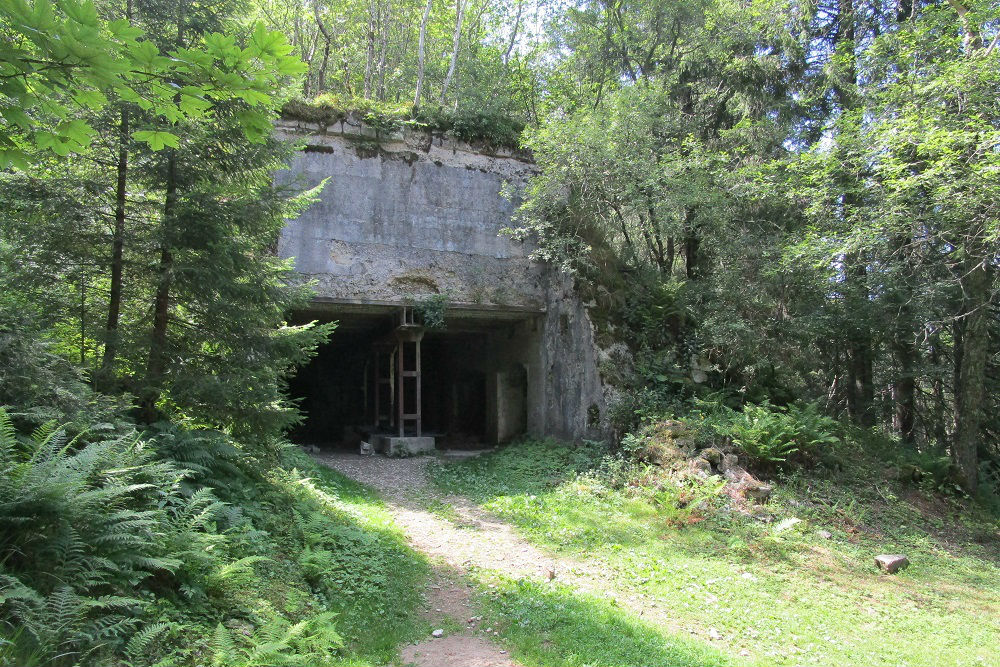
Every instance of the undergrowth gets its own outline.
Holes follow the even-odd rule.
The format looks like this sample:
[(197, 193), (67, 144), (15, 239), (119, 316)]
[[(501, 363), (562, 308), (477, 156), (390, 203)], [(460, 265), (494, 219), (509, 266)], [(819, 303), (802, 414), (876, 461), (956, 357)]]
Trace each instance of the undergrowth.
[(422, 629), (415, 615), (427, 566), (407, 545), (372, 492), (318, 466), (302, 454), (286, 450), (278, 467), (263, 468), (220, 432), (188, 430), (165, 424), (143, 434), (124, 423), (92, 424), (73, 437), (52, 422), (26, 433), (0, 408), (0, 664), (33, 665), (218, 665), (233, 666), (382, 664), (396, 658), (398, 644)]

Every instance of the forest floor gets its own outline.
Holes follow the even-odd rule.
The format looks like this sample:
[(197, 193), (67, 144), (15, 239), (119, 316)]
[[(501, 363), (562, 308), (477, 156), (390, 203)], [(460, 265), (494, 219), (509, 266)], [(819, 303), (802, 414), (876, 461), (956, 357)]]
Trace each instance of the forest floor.
[[(833, 491), (820, 481), (787, 480), (784, 494), (768, 503), (768, 519), (729, 516), (725, 511), (696, 523), (671, 523), (663, 507), (605, 487), (595, 478), (558, 462), (570, 449), (551, 443), (530, 443), (466, 461), (431, 458), (392, 459), (344, 454), (319, 454), (318, 461), (378, 491), (397, 526), (434, 567), (426, 592), (425, 620), (443, 634), (404, 646), (401, 660), (408, 665), (462, 666), (559, 665), (894, 664), (916, 665), (987, 664), (1000, 653), (1000, 570), (995, 548), (980, 549), (974, 541), (992, 542), (998, 535), (995, 525), (963, 527), (934, 507), (922, 496), (902, 500), (877, 487), (878, 497), (892, 496), (892, 506), (874, 507), (848, 488), (861, 502), (822, 505), (818, 497)], [(915, 565), (897, 576), (878, 574), (870, 562), (875, 553), (905, 551)], [(802, 517), (790, 527), (784, 519)], [(827, 528), (832, 537), (816, 537)]]

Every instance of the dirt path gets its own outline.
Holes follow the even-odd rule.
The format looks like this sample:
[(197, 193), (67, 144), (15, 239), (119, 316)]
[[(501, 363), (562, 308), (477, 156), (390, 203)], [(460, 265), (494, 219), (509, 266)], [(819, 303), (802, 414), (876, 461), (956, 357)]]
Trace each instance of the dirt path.
[(479, 627), (471, 609), (471, 585), (464, 580), (465, 573), (472, 569), (495, 570), (512, 577), (547, 581), (553, 579), (588, 593), (610, 597), (639, 614), (659, 616), (647, 596), (621, 596), (611, 588), (610, 574), (596, 564), (548, 555), (516, 534), (510, 525), (480, 509), (464, 498), (442, 494), (428, 481), (427, 466), (434, 459), (429, 457), (394, 459), (378, 456), (366, 457), (346, 453), (314, 454), (318, 461), (379, 491), (384, 498), (396, 521), (414, 548), (429, 556), (436, 565), (434, 579), (427, 591), (427, 618), (435, 627), (448, 626), (462, 629), (404, 648), (403, 663), (424, 667), (517, 667), (503, 649), (488, 641), (488, 629)]

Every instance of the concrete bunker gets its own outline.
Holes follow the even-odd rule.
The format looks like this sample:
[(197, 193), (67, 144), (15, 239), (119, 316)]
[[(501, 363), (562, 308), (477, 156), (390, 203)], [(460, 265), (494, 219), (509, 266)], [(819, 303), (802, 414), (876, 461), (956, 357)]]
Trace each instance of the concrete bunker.
[[(337, 320), (340, 324), (327, 347), (291, 381), (292, 396), (301, 398), (307, 421), (292, 435), (298, 442), (354, 448), (364, 438), (402, 437), (433, 438), (437, 448), (499, 444), (521, 435), (570, 439), (599, 438), (605, 405), (592, 323), (571, 278), (532, 257), (532, 245), (503, 234), (517, 208), (518, 194), (536, 169), (527, 155), (514, 151), (473, 146), (442, 134), (411, 127), (389, 132), (367, 126), (359, 116), (350, 116), (329, 126), (287, 119), (278, 123), (278, 132), (304, 145), (287, 169), (275, 174), (276, 183), (313, 187), (325, 182), (317, 202), (285, 225), (278, 243), (278, 256), (292, 258), (299, 278), (311, 284), (317, 295), (306, 311), (294, 314), (291, 321)], [(420, 335), (420, 398), (409, 374), (416, 371), (415, 350), (393, 357), (399, 327), (420, 324), (404, 319), (408, 305), (447, 295), (446, 327), (441, 331), (408, 329), (406, 335)], [(376, 361), (384, 383), (375, 382)]]
[(310, 310), (294, 314), (293, 321), (338, 321), (338, 327), (328, 344), (321, 347), (314, 359), (290, 380), (291, 395), (299, 401), (306, 420), (292, 432), (293, 440), (330, 449), (357, 450), (361, 442), (371, 442), (377, 450), (390, 455), (414, 454), (440, 449), (475, 449), (501, 444), (529, 432), (529, 404), (540, 401), (539, 373), (536, 362), (541, 338), (540, 317), (544, 314), (522, 309), (452, 308), (447, 312), (444, 328), (425, 328), (411, 306), (382, 304), (316, 304)]

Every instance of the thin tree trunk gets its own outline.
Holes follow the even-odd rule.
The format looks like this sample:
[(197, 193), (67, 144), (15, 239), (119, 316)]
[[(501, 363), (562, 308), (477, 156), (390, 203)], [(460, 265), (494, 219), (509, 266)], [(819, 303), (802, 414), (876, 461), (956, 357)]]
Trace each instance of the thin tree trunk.
[(102, 362), (102, 372), (106, 377), (112, 372), (118, 348), (118, 330), (120, 318), (123, 277), (123, 254), (126, 214), (129, 144), (130, 134), (129, 130), (130, 120), (128, 107), (122, 102), (119, 131), (119, 146), (116, 181), (114, 226), (112, 240), (112, 249), (109, 304), (105, 330), (105, 344)]
[[(115, 210), (112, 240), (112, 249), (109, 303), (105, 329), (105, 344), (101, 367), (103, 380), (109, 380), (112, 373), (118, 347), (118, 330), (120, 318), (123, 278), (123, 256), (126, 213), (128, 167), (130, 132), (130, 114), (128, 105), (123, 101), (120, 114), (118, 159), (116, 169)], [(133, 15), (132, 0), (127, 0), (125, 19), (131, 24)]]
[(377, 98), (380, 101), (384, 101), (385, 95), (385, 79), (386, 63), (389, 39), (389, 32), (390, 20), (392, 12), (391, 7), (391, 0), (385, 0), (387, 2), (384, 13), (380, 13), (381, 29), (381, 33), (379, 47), (379, 60), (377, 68), (378, 77)]
[(849, 306), (848, 339), (848, 409), (851, 417), (867, 429), (875, 424), (875, 416), (873, 411), (874, 397), (874, 358), (871, 331), (868, 320), (868, 302), (867, 269), (862, 259), (855, 255), (845, 256), (845, 289)]
[(684, 228), (684, 244), (686, 277), (691, 280), (696, 279), (700, 276), (700, 242), (694, 224), (694, 211), (691, 209), (686, 212), (683, 228)]
[[(177, 195), (177, 156), (176, 149), (168, 148), (165, 195), (161, 227), (160, 252), (157, 287), (155, 294), (153, 308), (153, 321), (146, 372), (146, 384), (140, 404), (141, 418), (147, 423), (153, 423), (157, 417), (156, 405), (159, 400), (165, 368), (165, 359), (173, 264), (173, 258), (170, 243), (170, 231), (174, 224)], [(177, 43), (178, 49), (184, 46), (184, 24), (186, 8), (182, 1), (179, 9)]]
[(418, 70), (416, 87), (413, 106), (415, 111), (419, 109), (424, 79), (425, 61), (425, 44), (426, 30), (432, 7), (433, 0), (427, 0), (427, 2), (420, 26), (418, 45)]
[(453, 38), (453, 47), (450, 60), (449, 68), (446, 75), (439, 101), (440, 105), (444, 105), (448, 89), (455, 72), (460, 46), (461, 30), (464, 14), (465, 3), (461, 0), (456, 0), (456, 8), (457, 12), (455, 28)]
[(376, 13), (378, 10), (376, 2), (369, 0), (369, 13), (366, 37), (367, 44), (366, 49), (366, 62), (363, 83), (363, 95), (365, 99), (371, 99), (373, 73), (374, 75)]
[(518, 0), (516, 17), (508, 45), (503, 57), (502, 61), (505, 66), (509, 63), (510, 56), (514, 47), (520, 26), (523, 8), (523, 0)]
[(319, 70), (317, 78), (317, 92), (321, 93), (325, 91), (325, 78), (328, 65), (331, 48), (331, 37), (320, 15), (318, 4), (314, 4), (314, 14), (318, 29), (322, 33), (324, 40), (324, 49), (322, 63)]
[[(157, 289), (155, 294), (153, 310), (153, 324), (146, 373), (146, 390), (142, 406), (143, 419), (149, 424), (156, 420), (156, 404), (159, 400), (160, 390), (165, 368), (165, 353), (167, 345), (167, 330), (169, 318), (170, 292), (172, 279), (173, 257), (168, 238), (163, 238), (161, 242)], [(163, 226), (165, 233), (172, 224), (176, 205), (177, 189), (176, 156), (174, 149), (170, 149), (171, 153), (168, 157), (166, 191), (163, 213)]]
[(898, 262), (904, 265), (903, 275), (889, 295), (895, 308), (895, 315), (890, 346), (897, 365), (897, 373), (892, 383), (893, 417), (893, 426), (904, 444), (912, 448), (916, 445), (914, 429), (916, 410), (916, 369), (919, 358), (915, 338), (916, 329), (910, 301), (913, 297), (911, 259), (908, 249), (911, 240), (909, 236), (901, 235), (894, 242)]
[(991, 285), (991, 277), (985, 259), (986, 253), (974, 243), (969, 244), (973, 247), (966, 251), (968, 256), (960, 282), (964, 298), (960, 318), (963, 325), (960, 361), (956, 378), (955, 397), (956, 428), (952, 448), (952, 459), (959, 473), (962, 486), (971, 494), (976, 494), (978, 478), (978, 455), (977, 450), (981, 436), (985, 398), (986, 368), (989, 344), (988, 321)]

